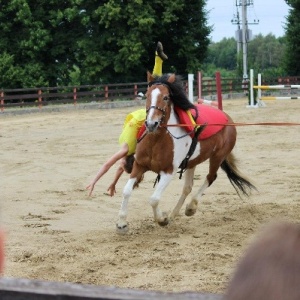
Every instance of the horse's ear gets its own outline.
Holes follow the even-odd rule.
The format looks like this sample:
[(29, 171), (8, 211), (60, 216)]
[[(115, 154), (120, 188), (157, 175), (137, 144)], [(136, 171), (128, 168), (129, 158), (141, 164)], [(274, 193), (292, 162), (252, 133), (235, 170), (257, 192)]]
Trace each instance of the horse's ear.
[(152, 75), (148, 70), (147, 73), (147, 82), (151, 82), (154, 81), (154, 77)]
[(167, 81), (170, 83), (173, 83), (175, 80), (176, 76), (174, 73), (170, 75)]

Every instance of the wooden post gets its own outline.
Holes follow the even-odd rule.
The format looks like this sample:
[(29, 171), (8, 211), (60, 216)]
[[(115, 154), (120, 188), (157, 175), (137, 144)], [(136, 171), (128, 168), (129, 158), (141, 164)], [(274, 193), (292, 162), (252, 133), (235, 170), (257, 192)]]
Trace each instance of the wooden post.
[(197, 83), (198, 95), (198, 99), (202, 99), (202, 73), (199, 71), (198, 70)]
[(3, 113), (4, 109), (4, 93), (5, 92), (1, 91), (1, 97), (0, 95), (1, 101), (0, 99), (1, 103), (1, 110)]
[(40, 110), (42, 107), (42, 102), (41, 104), (42, 100), (42, 95), (41, 97), (42, 93), (42, 90), (40, 89), (39, 88), (38, 93), (39, 97), (38, 98), (39, 105), (38, 106)]
[(105, 98), (107, 102), (108, 99), (108, 86), (105, 86)]
[(223, 110), (222, 101), (222, 94), (221, 83), (221, 79), (220, 72), (218, 71), (215, 73), (216, 77), (216, 84), (217, 94), (218, 108), (221, 110)]
[(136, 85), (135, 83), (134, 88), (134, 97), (135, 99), (138, 93), (137, 83)]
[(74, 105), (78, 104), (77, 103), (77, 89), (75, 86), (73, 89), (73, 95)]

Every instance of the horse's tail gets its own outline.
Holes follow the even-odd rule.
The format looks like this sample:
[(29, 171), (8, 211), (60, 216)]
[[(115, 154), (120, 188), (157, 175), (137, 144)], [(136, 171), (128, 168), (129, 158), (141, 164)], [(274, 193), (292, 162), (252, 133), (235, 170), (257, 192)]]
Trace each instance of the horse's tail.
[(222, 169), (226, 174), (232, 185), (240, 197), (239, 190), (245, 195), (249, 197), (251, 192), (251, 190), (257, 190), (256, 188), (249, 180), (242, 176), (238, 169), (236, 165), (236, 159), (235, 157), (231, 152), (223, 162), (222, 161), (221, 167)]

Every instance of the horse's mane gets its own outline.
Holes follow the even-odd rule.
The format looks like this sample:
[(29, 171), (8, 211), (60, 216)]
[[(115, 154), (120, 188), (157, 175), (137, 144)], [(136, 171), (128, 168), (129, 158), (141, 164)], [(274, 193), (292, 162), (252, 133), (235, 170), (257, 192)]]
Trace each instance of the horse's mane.
[(190, 102), (186, 95), (186, 94), (183, 83), (182, 78), (179, 74), (175, 76), (175, 81), (173, 82), (168, 82), (168, 80), (171, 74), (164, 74), (160, 77), (155, 77), (155, 80), (152, 82), (150, 82), (150, 85), (155, 83), (159, 84), (163, 84), (168, 86), (170, 91), (170, 96), (172, 101), (174, 105), (184, 110), (189, 110), (187, 109), (195, 108), (194, 104)]

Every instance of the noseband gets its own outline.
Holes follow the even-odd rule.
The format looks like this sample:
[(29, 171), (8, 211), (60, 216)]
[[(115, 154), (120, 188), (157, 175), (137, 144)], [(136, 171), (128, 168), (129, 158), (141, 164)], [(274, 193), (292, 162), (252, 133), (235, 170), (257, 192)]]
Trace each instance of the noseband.
[[(167, 105), (163, 108), (156, 106), (151, 106), (148, 108), (146, 110), (147, 116), (150, 109), (154, 109), (158, 110), (162, 112), (162, 116), (159, 122), (159, 124), (161, 123), (164, 118), (166, 113), (166, 109)], [(159, 81), (153, 81), (149, 83), (148, 87), (150, 87), (154, 85), (162, 85), (167, 87), (169, 91), (170, 91), (169, 87), (167, 83), (163, 83)], [(168, 94), (168, 100), (170, 100), (170, 96)]]
[(149, 113), (150, 109), (156, 109), (162, 112), (162, 116), (159, 122), (160, 124), (161, 122), (165, 116), (166, 110), (165, 108), (161, 108), (157, 106), (150, 106), (146, 111), (146, 112), (148, 116), (148, 111)]

